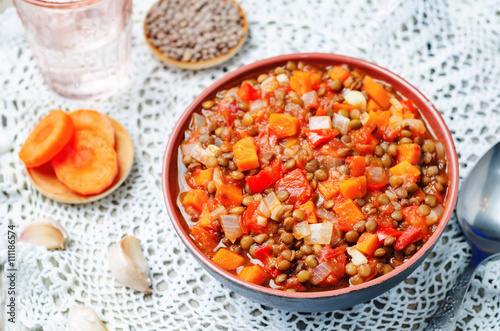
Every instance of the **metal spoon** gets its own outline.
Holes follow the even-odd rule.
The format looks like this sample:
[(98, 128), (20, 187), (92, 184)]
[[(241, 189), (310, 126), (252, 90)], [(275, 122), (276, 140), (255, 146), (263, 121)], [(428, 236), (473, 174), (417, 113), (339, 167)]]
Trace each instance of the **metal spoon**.
[(447, 294), (445, 300), (425, 330), (453, 330), (464, 296), (476, 267), (481, 263), (487, 260), (500, 258), (500, 142), (498, 142), (478, 161), (461, 188), (457, 204), (457, 213), (458, 221), (472, 248), (472, 259), (464, 272)]

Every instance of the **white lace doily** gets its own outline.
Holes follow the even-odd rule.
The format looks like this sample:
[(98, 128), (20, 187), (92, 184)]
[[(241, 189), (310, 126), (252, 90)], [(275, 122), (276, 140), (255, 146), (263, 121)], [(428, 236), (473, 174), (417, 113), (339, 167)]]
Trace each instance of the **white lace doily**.
[[(293, 52), (331, 52), (362, 58), (376, 63), (402, 76), (422, 91), (442, 113), (454, 137), (460, 162), (461, 178), (465, 177), (476, 159), (500, 138), (500, 20), (498, 0), (482, 1), (371, 1), (241, 1), (249, 21), (250, 35), (242, 50), (230, 61), (213, 69), (195, 72), (178, 70), (162, 65), (147, 48), (142, 33), (142, 21), (152, 1), (134, 1), (132, 66), (129, 85), (111, 98), (94, 102), (82, 102), (66, 100), (49, 91), (38, 72), (23, 34), (23, 29), (14, 9), (7, 10), (0, 18), (0, 210), (1, 233), (6, 233), (6, 223), (14, 223), (19, 231), (32, 220), (42, 217), (52, 217), (60, 221), (69, 232), (70, 240), (65, 251), (50, 251), (25, 245), (18, 245), (18, 319), (28, 329), (65, 330), (68, 306), (80, 304), (93, 308), (110, 330), (214, 330), (285, 330), (422, 329), (469, 260), (470, 251), (454, 216), (429, 258), (408, 279), (392, 290), (369, 302), (348, 309), (325, 313), (302, 314), (270, 309), (233, 293), (209, 276), (190, 255), (174, 231), (165, 208), (160, 187), (161, 162), (165, 146), (177, 118), (198, 93), (227, 72), (260, 59)], [(135, 145), (135, 163), (130, 176), (121, 188), (105, 199), (82, 206), (60, 204), (43, 198), (28, 182), (23, 165), (16, 154), (36, 121), (55, 108), (69, 109), (93, 108), (109, 114), (120, 122), (129, 130)], [(499, 319), (500, 271), (498, 264), (492, 264), (480, 269), (466, 298), (458, 324), (460, 330), (481, 330), (497, 328)], [(154, 294), (146, 296), (125, 288), (113, 279), (108, 266), (107, 251), (110, 244), (131, 233), (140, 239), (150, 267)]]

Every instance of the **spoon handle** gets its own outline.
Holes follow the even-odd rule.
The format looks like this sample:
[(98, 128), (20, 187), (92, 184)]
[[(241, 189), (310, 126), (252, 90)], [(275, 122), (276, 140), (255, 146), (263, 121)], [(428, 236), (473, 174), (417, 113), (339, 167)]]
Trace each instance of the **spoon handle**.
[(470, 263), (463, 273), (458, 279), (455, 285), (447, 292), (445, 300), (435, 313), (432, 319), (426, 328), (426, 331), (449, 331), (453, 330), (458, 316), (458, 313), (462, 304), (464, 296), (476, 267)]

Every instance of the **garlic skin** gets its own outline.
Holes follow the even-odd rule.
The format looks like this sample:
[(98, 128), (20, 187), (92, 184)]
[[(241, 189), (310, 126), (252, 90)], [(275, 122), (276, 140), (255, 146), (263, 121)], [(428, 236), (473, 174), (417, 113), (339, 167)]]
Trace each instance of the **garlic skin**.
[(132, 236), (126, 236), (118, 243), (112, 245), (110, 249), (110, 254), (109, 259), (111, 271), (116, 280), (126, 286), (146, 294), (152, 293), (151, 286), (151, 280), (148, 275), (149, 273), (149, 268), (140, 246), (140, 240)]
[(69, 308), (68, 319), (68, 331), (108, 331), (94, 311), (90, 309), (83, 306), (73, 306)]
[(20, 241), (29, 243), (36, 246), (44, 246), (49, 250), (60, 249), (64, 249), (68, 238), (67, 232), (59, 222), (49, 218), (37, 220), (28, 224), (21, 233), (19, 237)]

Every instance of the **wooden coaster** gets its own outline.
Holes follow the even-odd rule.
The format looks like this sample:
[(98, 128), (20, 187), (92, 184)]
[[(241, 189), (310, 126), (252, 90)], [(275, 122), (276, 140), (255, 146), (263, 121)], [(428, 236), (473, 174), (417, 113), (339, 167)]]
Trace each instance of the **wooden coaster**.
[[(146, 33), (146, 22), (143, 26), (146, 42), (156, 56), (162, 61), (168, 64), (178, 68), (190, 70), (197, 70), (210, 68), (218, 65), (230, 59), (240, 50), (244, 43), (248, 34), (248, 23), (245, 14), (243, 10), (235, 0), (229, 0), (238, 5), (240, 13), (242, 17), (244, 34), (237, 44), (237, 45), (233, 47), (226, 53), (208, 60), (195, 62), (189, 62), (179, 61), (167, 56), (165, 56), (161, 50), (156, 47), (151, 43), (147, 34)], [(155, 5), (153, 5), (149, 11), (151, 11)]]
[(119, 123), (112, 118), (108, 117), (112, 123), (115, 133), (115, 147), (117, 152), (118, 162), (118, 174), (109, 189), (97, 195), (84, 196), (76, 194), (68, 188), (61, 182), (57, 178), (50, 162), (35, 168), (27, 168), (28, 177), (34, 186), (40, 193), (48, 198), (59, 202), (73, 204), (81, 204), (95, 201), (107, 196), (116, 190), (125, 180), (128, 176), (132, 168), (134, 157), (134, 149), (131, 137), (125, 128)]

